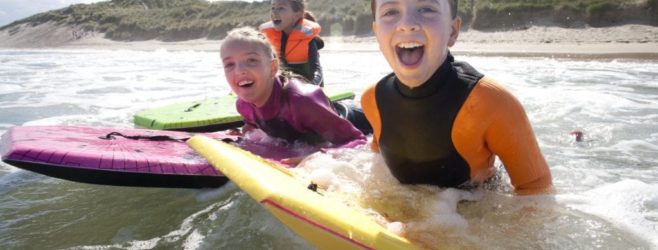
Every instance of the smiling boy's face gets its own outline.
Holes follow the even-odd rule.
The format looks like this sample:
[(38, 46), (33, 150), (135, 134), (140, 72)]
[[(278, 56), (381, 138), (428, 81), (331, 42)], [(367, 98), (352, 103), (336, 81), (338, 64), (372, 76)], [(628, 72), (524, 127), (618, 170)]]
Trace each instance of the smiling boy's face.
[(251, 42), (235, 41), (229, 41), (222, 45), (220, 52), (224, 69), (226, 79), (234, 93), (241, 99), (258, 107), (262, 107), (268, 100), (271, 94), (274, 78), (278, 70), (278, 61), (265, 53), (264, 49), (256, 43)]
[(377, 0), (375, 8), (375, 20), (373, 24), (373, 29), (381, 51), (399, 80), (408, 87), (413, 88), (421, 85), (429, 79), (445, 60), (449, 49), (455, 42), (458, 36), (461, 25), (460, 17), (452, 18), (450, 5), (448, 0)]

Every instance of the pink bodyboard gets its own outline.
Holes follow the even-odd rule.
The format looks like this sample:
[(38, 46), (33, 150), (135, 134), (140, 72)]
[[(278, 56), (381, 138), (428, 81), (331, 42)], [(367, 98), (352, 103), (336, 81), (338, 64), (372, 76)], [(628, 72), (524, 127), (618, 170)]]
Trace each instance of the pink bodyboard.
[(260, 143), (241, 141), (238, 137), (229, 135), (223, 132), (209, 133), (196, 133), (139, 129), (123, 129), (74, 126), (17, 126), (9, 129), (2, 137), (0, 152), (5, 163), (35, 172), (58, 178), (87, 183), (124, 186), (192, 188), (219, 187), (228, 180), (204, 159), (186, 145), (185, 140), (196, 134), (202, 134), (215, 139), (231, 142), (242, 148), (269, 159), (276, 160), (300, 155), (283, 145), (268, 145)]

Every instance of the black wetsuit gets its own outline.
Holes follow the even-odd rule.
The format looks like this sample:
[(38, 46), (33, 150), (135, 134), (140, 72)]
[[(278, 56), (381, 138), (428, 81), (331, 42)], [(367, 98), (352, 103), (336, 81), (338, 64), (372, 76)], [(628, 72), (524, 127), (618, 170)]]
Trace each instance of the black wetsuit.
[[(431, 184), (443, 187), (457, 187), (469, 181), (470, 177), (470, 169), (467, 163), (457, 151), (453, 143), (451, 134), (456, 116), (472, 90), (483, 76), (468, 64), (463, 62), (455, 62), (452, 56), (448, 55), (444, 63), (431, 77), (428, 81), (418, 87), (411, 89), (399, 82), (393, 73), (385, 77), (377, 84), (375, 91), (376, 101), (381, 118), (381, 130), (385, 131), (379, 139), (379, 148), (391, 172), (401, 183), (416, 184)], [(417, 121), (417, 117), (423, 117), (422, 123)]]

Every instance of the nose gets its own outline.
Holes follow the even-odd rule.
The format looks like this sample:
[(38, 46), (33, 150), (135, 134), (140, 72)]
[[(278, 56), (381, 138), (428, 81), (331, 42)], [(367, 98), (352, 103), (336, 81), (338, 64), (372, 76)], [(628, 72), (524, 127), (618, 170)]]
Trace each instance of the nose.
[(238, 75), (242, 75), (246, 74), (246, 69), (247, 69), (245, 64), (243, 63), (236, 63), (235, 67), (235, 71)]
[(400, 31), (418, 31), (420, 27), (418, 22), (418, 18), (416, 14), (416, 11), (412, 10), (408, 10), (404, 12), (399, 22), (398, 29)]

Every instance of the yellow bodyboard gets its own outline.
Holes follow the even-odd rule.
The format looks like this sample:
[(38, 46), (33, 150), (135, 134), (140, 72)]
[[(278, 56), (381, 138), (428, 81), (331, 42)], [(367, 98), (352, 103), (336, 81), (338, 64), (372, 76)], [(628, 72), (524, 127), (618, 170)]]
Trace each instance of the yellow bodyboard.
[(323, 196), (307, 188), (308, 183), (304, 183), (288, 170), (251, 153), (226, 143), (201, 136), (196, 136), (187, 141), (189, 145), (205, 158), (216, 168), (223, 173), (240, 188), (260, 203), (270, 212), (288, 227), (313, 245), (320, 249), (417, 249), (408, 240), (392, 233), (369, 217), (333, 198)]

